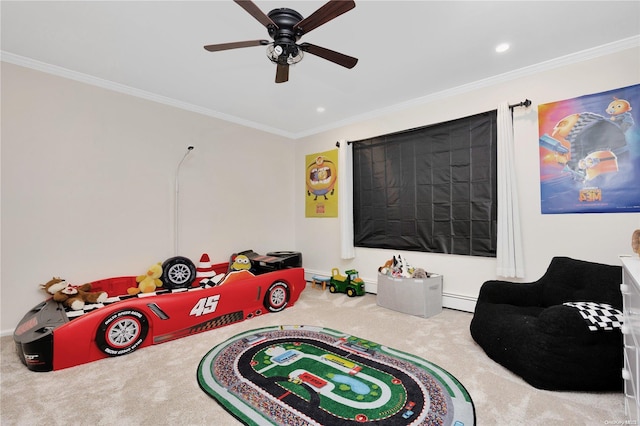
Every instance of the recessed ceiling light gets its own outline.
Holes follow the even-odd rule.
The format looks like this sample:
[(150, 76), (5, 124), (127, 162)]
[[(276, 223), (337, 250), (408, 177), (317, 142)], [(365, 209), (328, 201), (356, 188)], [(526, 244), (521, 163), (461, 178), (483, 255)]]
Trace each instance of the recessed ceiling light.
[(318, 113), (322, 113), (325, 112), (325, 108), (323, 107), (317, 107), (316, 110)]
[(502, 43), (498, 45), (497, 45), (495, 49), (496, 52), (498, 53), (502, 53), (506, 51), (510, 48), (510, 45), (507, 43)]

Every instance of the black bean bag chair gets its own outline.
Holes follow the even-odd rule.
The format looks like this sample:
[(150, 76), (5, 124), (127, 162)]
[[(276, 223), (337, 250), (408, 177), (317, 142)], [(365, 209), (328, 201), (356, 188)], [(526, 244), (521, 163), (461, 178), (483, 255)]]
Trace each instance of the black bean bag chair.
[[(490, 358), (520, 376), (535, 388), (550, 390), (592, 391), (622, 391), (623, 344), (620, 326), (622, 306), (622, 296), (619, 288), (622, 278), (622, 268), (563, 257), (554, 257), (544, 275), (537, 281), (529, 283), (517, 283), (495, 280), (485, 282), (481, 287), (470, 329), (472, 337)], [(593, 302), (610, 305), (612, 309), (594, 311), (595, 317), (573, 306), (567, 306), (564, 302)], [(598, 324), (589, 322), (594, 319), (602, 321)]]

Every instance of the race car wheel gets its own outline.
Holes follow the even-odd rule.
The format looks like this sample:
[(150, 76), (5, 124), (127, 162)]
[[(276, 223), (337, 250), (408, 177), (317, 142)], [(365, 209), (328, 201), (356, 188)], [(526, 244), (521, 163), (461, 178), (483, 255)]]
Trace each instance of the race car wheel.
[(148, 321), (145, 315), (137, 310), (128, 309), (115, 312), (105, 319), (101, 324), (96, 333), (96, 343), (101, 351), (110, 356), (118, 356), (127, 354), (136, 350), (144, 341), (148, 333)]
[(161, 280), (166, 288), (170, 289), (183, 288), (187, 288), (192, 284), (196, 277), (196, 268), (193, 262), (189, 258), (178, 256), (177, 257), (173, 257), (165, 261), (162, 266), (163, 270)]
[(264, 306), (271, 312), (278, 312), (284, 309), (287, 305), (289, 300), (290, 294), (288, 286), (285, 282), (277, 281), (272, 284), (266, 292), (264, 302)]

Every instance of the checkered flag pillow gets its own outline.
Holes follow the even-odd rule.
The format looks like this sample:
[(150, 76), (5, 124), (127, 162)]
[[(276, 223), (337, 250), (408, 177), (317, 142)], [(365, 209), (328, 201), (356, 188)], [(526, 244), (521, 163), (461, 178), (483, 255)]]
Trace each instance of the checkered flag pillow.
[(608, 304), (592, 302), (566, 302), (562, 305), (573, 307), (579, 310), (581, 315), (587, 322), (589, 330), (593, 331), (606, 330), (613, 330), (621, 327), (623, 320), (623, 315), (621, 311)]

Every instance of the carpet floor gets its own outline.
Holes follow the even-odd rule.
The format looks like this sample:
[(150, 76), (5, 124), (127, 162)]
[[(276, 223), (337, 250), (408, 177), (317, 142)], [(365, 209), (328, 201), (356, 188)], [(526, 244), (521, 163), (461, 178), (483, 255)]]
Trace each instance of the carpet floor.
[(0, 338), (0, 422), (3, 426), (40, 424), (55, 425), (209, 425), (224, 426), (239, 425), (238, 421), (201, 390), (196, 379), (196, 370), (201, 359), (212, 347), (241, 332), (255, 328), (285, 324), (304, 324), (335, 329), (410, 353), (433, 362), (453, 374), (465, 387), (473, 399), (478, 425), (519, 425), (540, 426), (556, 423), (571, 425), (624, 424), (624, 401), (622, 393), (585, 393), (544, 391), (533, 388), (518, 377), (489, 359), (470, 336), (469, 329), (472, 314), (448, 309), (430, 318), (413, 317), (377, 306), (375, 295), (350, 298), (343, 294), (333, 294), (308, 286), (295, 306), (278, 313), (265, 315), (218, 329), (143, 349), (122, 357), (103, 360), (59, 371), (40, 373), (30, 371), (21, 364), (15, 353), (12, 336)]

